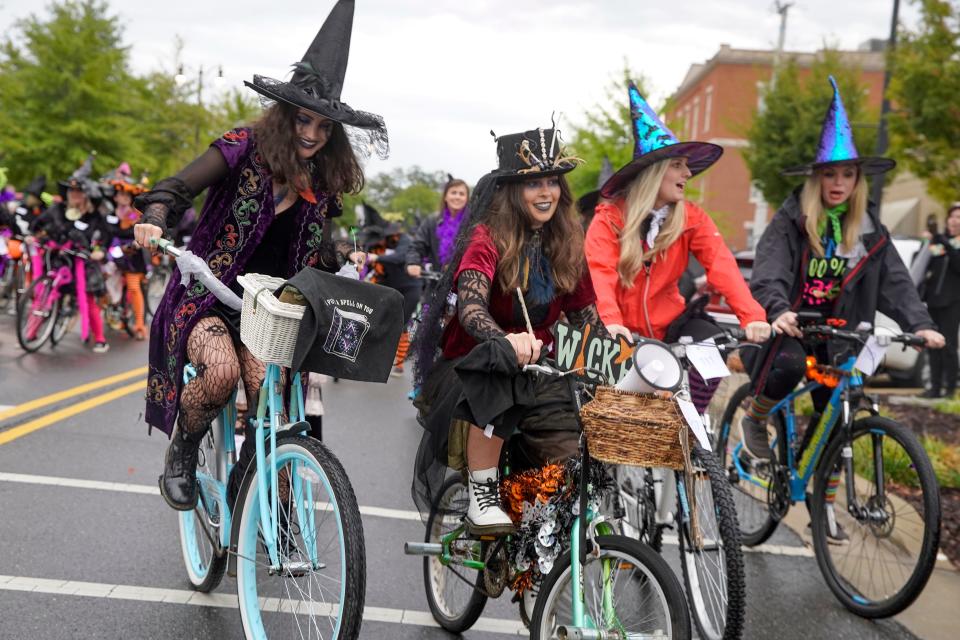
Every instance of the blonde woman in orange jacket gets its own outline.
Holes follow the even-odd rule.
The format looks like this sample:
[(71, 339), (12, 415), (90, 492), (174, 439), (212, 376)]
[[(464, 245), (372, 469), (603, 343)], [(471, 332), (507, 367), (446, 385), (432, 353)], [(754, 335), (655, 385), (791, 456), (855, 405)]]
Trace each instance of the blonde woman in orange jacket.
[[(586, 256), (596, 292), (598, 311), (609, 333), (631, 338), (633, 334), (672, 342), (684, 335), (702, 341), (721, 331), (701, 310), (688, 309), (677, 285), (692, 253), (705, 268), (707, 281), (726, 298), (751, 341), (762, 342), (771, 334), (763, 308), (754, 300), (715, 224), (701, 208), (683, 199), (687, 180), (712, 165), (722, 154), (721, 146), (699, 142), (679, 142), (645, 101), (632, 82), (628, 89), (635, 142), (634, 159), (610, 178), (601, 189), (602, 199), (586, 235)], [(689, 373), (697, 410), (704, 411), (719, 379), (707, 385), (694, 370)]]

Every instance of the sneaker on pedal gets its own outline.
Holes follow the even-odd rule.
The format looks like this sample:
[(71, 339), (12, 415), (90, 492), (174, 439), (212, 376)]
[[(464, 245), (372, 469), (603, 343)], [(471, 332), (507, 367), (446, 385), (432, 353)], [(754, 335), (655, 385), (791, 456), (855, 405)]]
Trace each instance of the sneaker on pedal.
[(514, 528), (512, 520), (501, 508), (500, 503), (498, 469), (494, 467), (489, 469), (472, 471), (468, 474), (469, 505), (465, 522), (468, 531), (475, 535), (505, 535), (513, 532)]
[(768, 461), (772, 459), (772, 452), (770, 448), (766, 424), (767, 423), (758, 421), (749, 415), (744, 415), (740, 424), (742, 436), (743, 449), (751, 458), (761, 461)]

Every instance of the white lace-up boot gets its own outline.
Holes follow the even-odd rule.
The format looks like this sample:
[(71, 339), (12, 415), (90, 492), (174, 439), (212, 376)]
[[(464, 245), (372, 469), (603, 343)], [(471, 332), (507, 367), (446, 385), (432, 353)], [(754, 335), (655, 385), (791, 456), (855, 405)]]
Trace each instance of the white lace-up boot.
[(499, 535), (511, 533), (514, 529), (512, 521), (500, 506), (498, 468), (493, 468), (469, 472), (469, 488), (470, 500), (465, 522), (469, 531), (476, 535)]

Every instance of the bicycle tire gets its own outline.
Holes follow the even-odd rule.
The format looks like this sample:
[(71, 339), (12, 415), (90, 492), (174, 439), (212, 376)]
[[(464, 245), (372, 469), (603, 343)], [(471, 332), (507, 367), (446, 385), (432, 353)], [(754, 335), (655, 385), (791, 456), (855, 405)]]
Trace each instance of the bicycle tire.
[[(827, 584), (843, 605), (856, 614), (866, 618), (881, 618), (893, 616), (907, 608), (921, 593), (935, 566), (940, 537), (941, 509), (938, 486), (933, 467), (917, 436), (908, 428), (892, 420), (878, 416), (871, 416), (854, 422), (852, 429), (852, 450), (855, 457), (857, 436), (873, 434), (892, 439), (904, 449), (920, 484), (924, 512), (921, 517), (924, 527), (916, 565), (901, 589), (880, 600), (871, 600), (840, 574), (828, 547), (827, 528), (826, 490), (832, 471), (840, 462), (842, 452), (848, 441), (842, 437), (835, 437), (828, 446), (817, 470), (813, 494), (810, 499), (812, 512), (812, 534), (816, 559)], [(832, 511), (858, 527), (848, 534), (851, 538), (847, 546), (852, 550), (856, 547), (854, 537), (869, 529), (876, 539), (876, 525), (863, 525), (851, 517), (846, 517), (846, 510), (837, 508)], [(879, 554), (880, 544), (895, 547), (901, 552), (906, 544), (903, 538), (897, 539), (889, 532), (881, 532), (888, 543), (875, 542), (874, 561)], [(899, 513), (891, 499), (889, 503), (895, 510), (894, 524), (903, 521), (910, 513), (905, 509)], [(836, 496), (845, 500), (844, 486), (836, 489)], [(900, 499), (912, 512), (916, 510)], [(884, 478), (889, 477), (884, 468)]]
[[(178, 512), (178, 520), (182, 555), (190, 586), (197, 591), (207, 593), (216, 588), (222, 580), (229, 561), (227, 552), (220, 545), (211, 543), (198, 520), (205, 519), (210, 525), (209, 533), (213, 536), (220, 535), (219, 526), (222, 526), (222, 514), (212, 513), (204, 499), (201, 486), (201, 497), (193, 510)], [(222, 425), (222, 417), (217, 417), (211, 430), (203, 439), (200, 446), (202, 464), (198, 465), (198, 469), (221, 481), (217, 468), (218, 463), (217, 446), (213, 433), (223, 433)], [(211, 500), (210, 504), (216, 506), (217, 502)]]
[[(595, 605), (600, 599), (590, 597), (587, 591), (592, 581), (588, 580), (587, 572), (597, 561), (617, 561), (621, 569), (638, 569), (641, 573), (633, 580), (616, 581), (622, 585), (638, 586), (646, 591), (651, 578), (654, 587), (652, 596), (659, 596), (661, 607), (666, 607), (666, 612), (661, 611), (641, 630), (619, 630), (623, 638), (628, 634), (652, 634), (658, 630), (667, 633), (666, 637), (676, 640), (685, 640), (691, 637), (690, 617), (682, 587), (673, 571), (660, 555), (639, 541), (625, 536), (597, 536), (596, 541), (600, 548), (599, 558), (595, 558), (588, 550), (587, 564), (584, 568), (585, 612), (598, 625), (602, 619), (602, 612), (593, 611), (590, 605)], [(570, 605), (571, 596), (570, 592), (571, 556), (568, 551), (558, 557), (550, 574), (543, 580), (537, 600), (530, 629), (530, 640), (545, 640), (556, 637), (556, 627), (560, 624), (569, 624), (569, 614), (556, 613), (561, 604)], [(649, 613), (651, 609), (647, 607), (642, 597), (630, 597), (623, 600)], [(647, 581), (647, 585), (636, 585), (635, 581)]]
[[(482, 613), (488, 598), (479, 589), (483, 580), (483, 571), (477, 571), (472, 591), (467, 600), (459, 611), (455, 611), (450, 607), (445, 594), (438, 594), (436, 590), (441, 577), (451, 579), (453, 584), (461, 584), (468, 587), (459, 577), (446, 570), (437, 557), (425, 556), (423, 560), (423, 573), (425, 590), (429, 608), (434, 618), (442, 628), (452, 633), (461, 633), (471, 628)], [(435, 503), (432, 507), (427, 520), (425, 542), (439, 542), (441, 536), (458, 525), (445, 528), (443, 524), (453, 524), (449, 520), (461, 521), (466, 514), (466, 505), (461, 502), (454, 504), (453, 496), (462, 489), (465, 501), (469, 499), (466, 482), (458, 475), (452, 475), (442, 485)], [(471, 570), (460, 567), (465, 571)]]
[(65, 293), (60, 299), (60, 308), (50, 337), (51, 345), (54, 346), (58, 345), (73, 327), (78, 316), (76, 311), (75, 302), (70, 313), (64, 313), (64, 302), (72, 300), (74, 296), (70, 293)]
[(624, 523), (634, 531), (621, 532), (646, 544), (659, 554), (662, 550), (663, 533), (666, 525), (656, 523), (656, 503), (648, 477), (653, 471), (648, 468), (627, 469), (628, 465), (617, 465), (614, 472), (620, 499), (624, 512)]
[(145, 278), (142, 284), (144, 294), (145, 316), (152, 318), (156, 314), (172, 273), (171, 268), (164, 266), (158, 266), (153, 268), (147, 278)]
[(749, 487), (745, 481), (741, 481), (737, 475), (731, 457), (733, 446), (729, 442), (729, 437), (733, 428), (739, 429), (739, 425), (734, 423), (737, 419), (741, 406), (751, 395), (751, 382), (740, 386), (731, 397), (724, 411), (714, 453), (731, 486), (735, 507), (738, 517), (741, 544), (750, 548), (766, 542), (778, 527), (779, 522), (770, 515), (765, 490)]
[[(34, 281), (26, 291), (18, 303), (17, 312), (17, 338), (20, 345), (27, 353), (35, 352), (41, 348), (49, 338), (55, 325), (58, 315), (60, 302), (59, 298), (49, 302), (49, 298), (52, 293), (51, 289), (52, 279), (48, 275)], [(48, 314), (37, 329), (33, 340), (27, 339), (28, 323), (31, 319), (33, 310), (29, 308), (41, 283), (47, 284), (42, 290), (43, 300), (41, 304), (49, 307), (41, 313)]]
[[(311, 487), (291, 504), (281, 505), (281, 532), (278, 549), (283, 559), (292, 561), (280, 576), (264, 575), (258, 579), (258, 556), (265, 552), (259, 531), (260, 520), (256, 461), (251, 461), (235, 511), (239, 513), (237, 548), (237, 587), (243, 628), (247, 638), (293, 637), (301, 615), (312, 615), (309, 625), (330, 618), (331, 638), (351, 640), (359, 636), (365, 596), (365, 549), (362, 522), (354, 493), (346, 474), (338, 460), (323, 444), (308, 436), (286, 435), (278, 438), (274, 459), (282, 476), (288, 462), (299, 465), (293, 472)], [(300, 521), (301, 513), (306, 517), (325, 521), (332, 515), (337, 550), (316, 542), (316, 548), (323, 552), (323, 560), (317, 555), (319, 566), (312, 566), (296, 539), (305, 532), (315, 544), (318, 527)], [(340, 567), (323, 576), (323, 585), (310, 581), (308, 595), (294, 582), (308, 572), (295, 576), (292, 562), (310, 566), (311, 579), (316, 571), (327, 568), (335, 559)], [(283, 597), (293, 593), (321, 597), (336, 590), (339, 602), (286, 602)], [(268, 634), (260, 603), (276, 603), (276, 612), (266, 617), (266, 624), (275, 631)], [(326, 500), (314, 498), (313, 486), (326, 491)], [(298, 503), (321, 506), (319, 510), (298, 509)], [(288, 495), (294, 494), (288, 479)], [(296, 477), (287, 471), (287, 479)], [(292, 607), (298, 614), (288, 613)], [(294, 516), (298, 522), (293, 526)]]
[[(695, 446), (690, 453), (695, 467), (702, 469), (709, 484), (710, 503), (700, 502), (706, 498), (696, 486), (697, 511), (703, 533), (718, 535), (722, 554), (716, 566), (718, 570), (715, 580), (700, 580), (697, 554), (702, 553), (695, 550), (688, 539), (689, 531), (686, 524), (681, 525), (679, 537), (680, 561), (684, 585), (691, 614), (699, 636), (702, 640), (732, 640), (742, 638), (746, 598), (744, 564), (740, 539), (740, 532), (731, 487), (716, 457), (710, 452)], [(704, 602), (703, 590), (699, 585), (707, 585), (713, 582), (726, 588), (718, 600), (711, 601), (715, 606), (711, 607), (709, 602)], [(710, 527), (703, 522), (711, 514), (716, 518)], [(722, 567), (722, 584), (720, 573)]]

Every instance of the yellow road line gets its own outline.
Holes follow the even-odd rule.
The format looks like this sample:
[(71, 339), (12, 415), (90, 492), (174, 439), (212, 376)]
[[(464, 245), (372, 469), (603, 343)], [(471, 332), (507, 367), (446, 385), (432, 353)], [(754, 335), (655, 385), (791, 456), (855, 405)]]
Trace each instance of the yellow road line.
[(101, 379), (58, 392), (0, 411), (0, 421), (26, 413), (38, 408), (53, 404), (63, 400), (129, 379), (146, 375), (148, 367), (144, 366), (119, 374)]
[(143, 380), (121, 387), (71, 406), (43, 416), (6, 431), (0, 433), (0, 446), (16, 439), (75, 415), (89, 410), (103, 404), (146, 388), (146, 380)]

